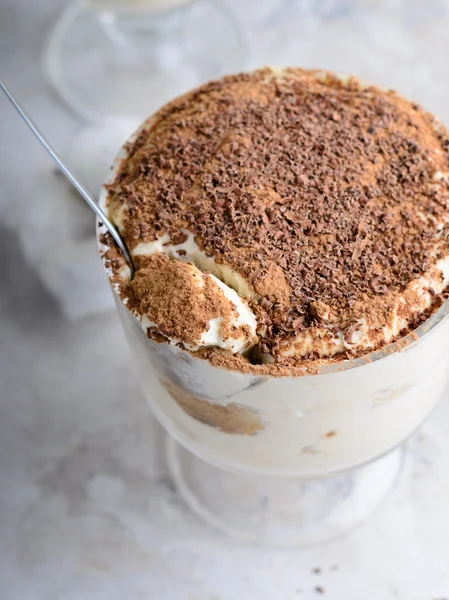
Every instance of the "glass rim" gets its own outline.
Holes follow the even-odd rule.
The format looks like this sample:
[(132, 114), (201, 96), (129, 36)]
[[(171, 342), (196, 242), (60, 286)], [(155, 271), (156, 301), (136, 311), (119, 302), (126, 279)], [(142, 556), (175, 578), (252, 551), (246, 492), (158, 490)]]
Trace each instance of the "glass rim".
[(330, 362), (324, 365), (318, 370), (318, 374), (325, 374), (348, 370), (376, 362), (384, 358), (390, 357), (399, 353), (404, 352), (416, 344), (428, 333), (436, 328), (445, 318), (449, 313), (449, 298), (447, 298), (439, 309), (435, 311), (420, 325), (405, 335), (401, 336), (399, 332), (397, 339), (375, 350), (373, 350), (353, 359), (347, 359), (337, 362)]

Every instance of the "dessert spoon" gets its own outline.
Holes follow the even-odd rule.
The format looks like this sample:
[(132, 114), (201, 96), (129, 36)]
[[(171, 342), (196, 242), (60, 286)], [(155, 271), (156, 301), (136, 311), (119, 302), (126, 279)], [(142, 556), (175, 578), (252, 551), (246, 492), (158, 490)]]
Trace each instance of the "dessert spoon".
[(134, 267), (131, 254), (125, 242), (116, 228), (103, 211), (89, 192), (64, 164), (52, 147), (20, 105), (11, 93), (3, 81), (0, 79), (0, 87), (25, 122), (56, 163), (62, 172), (72, 185), (79, 193), (87, 203), (107, 229), (119, 247), (130, 267), (131, 271), (131, 278), (134, 274)]

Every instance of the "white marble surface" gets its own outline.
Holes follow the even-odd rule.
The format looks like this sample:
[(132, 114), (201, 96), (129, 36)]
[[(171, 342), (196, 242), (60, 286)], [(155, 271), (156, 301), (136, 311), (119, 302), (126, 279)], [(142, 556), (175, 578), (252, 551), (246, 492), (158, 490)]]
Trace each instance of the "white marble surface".
[[(0, 272), (0, 596), (2, 600), (233, 600), (306, 600), (323, 597), (338, 600), (438, 600), (449, 597), (449, 408), (448, 397), (409, 443), (405, 466), (397, 488), (366, 524), (344, 539), (323, 547), (298, 551), (271, 551), (231, 542), (199, 522), (180, 501), (168, 477), (163, 450), (163, 433), (151, 415), (136, 383), (123, 334), (113, 311), (69, 320), (34, 272), (17, 235), (25, 213), (45, 199), (42, 177), (50, 168), (47, 160), (0, 97), (0, 251), (2, 268)], [(449, 119), (449, 86), (443, 9), (443, 2), (426, 2), (427, 11), (405, 28), (397, 16), (389, 21), (395, 40), (385, 34), (385, 17), (373, 16), (360, 29), (341, 19), (318, 24), (313, 16), (296, 25), (303, 33), (293, 45), (294, 24), (285, 20), (281, 13), (254, 12), (255, 0), (244, 5), (253, 46), (252, 62), (283, 62), (312, 64), (313, 46), (304, 47), (306, 34), (311, 43), (323, 27), (328, 40), (315, 55), (321, 64), (348, 71), (363, 63), (367, 76), (388, 83), (397, 78), (401, 87)], [(61, 148), (81, 126), (49, 93), (39, 68), (39, 53), (59, 3), (50, 1), (0, 0), (0, 71)], [(376, 42), (379, 48), (376, 61), (366, 48)], [(401, 2), (387, 2), (392, 15)], [(279, 28), (263, 30), (277, 17)], [(440, 73), (432, 88), (428, 83)], [(260, 31), (266, 32), (263, 46)]]

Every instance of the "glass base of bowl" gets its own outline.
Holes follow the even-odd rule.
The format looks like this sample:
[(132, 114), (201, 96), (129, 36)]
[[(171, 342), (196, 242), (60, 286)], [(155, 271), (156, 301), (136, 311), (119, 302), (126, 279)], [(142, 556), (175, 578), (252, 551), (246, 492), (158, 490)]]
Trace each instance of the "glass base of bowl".
[(225, 471), (204, 461), (181, 446), (172, 438), (168, 436), (167, 455), (172, 477), (182, 498), (199, 517), (217, 529), (234, 538), (244, 541), (279, 547), (308, 546), (325, 543), (342, 536), (363, 522), (383, 500), (396, 483), (402, 466), (403, 450), (399, 448), (366, 465), (334, 475), (309, 480)]

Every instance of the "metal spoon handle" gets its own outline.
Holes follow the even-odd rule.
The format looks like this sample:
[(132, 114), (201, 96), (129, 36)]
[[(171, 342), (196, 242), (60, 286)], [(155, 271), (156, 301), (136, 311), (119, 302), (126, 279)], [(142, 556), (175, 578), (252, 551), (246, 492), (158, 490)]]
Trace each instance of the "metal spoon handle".
[(80, 194), (103, 223), (119, 247), (130, 266), (133, 272), (133, 264), (131, 254), (124, 241), (118, 231), (91, 195), (86, 189), (75, 177), (64, 164), (46, 139), (20, 105), (16, 100), (2, 80), (0, 80), (0, 87), (28, 126), (56, 163), (61, 171)]

